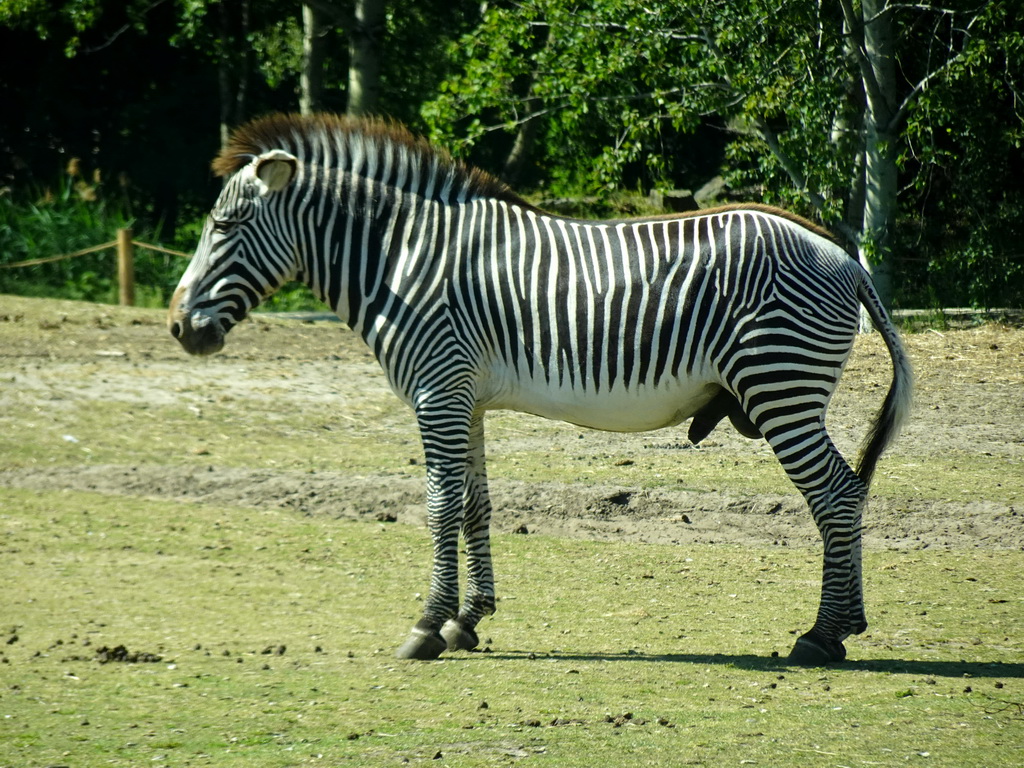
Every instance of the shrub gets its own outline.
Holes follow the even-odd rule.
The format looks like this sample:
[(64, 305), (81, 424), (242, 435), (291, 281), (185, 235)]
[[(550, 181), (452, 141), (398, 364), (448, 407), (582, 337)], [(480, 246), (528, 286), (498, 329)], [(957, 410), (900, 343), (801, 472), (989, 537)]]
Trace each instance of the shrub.
[[(139, 225), (126, 184), (120, 184), (111, 190), (98, 171), (87, 177), (77, 159), (73, 159), (53, 187), (31, 189), (19, 194), (7, 189), (0, 191), (0, 265), (72, 253), (114, 241), (120, 228), (133, 228), (135, 239), (157, 243), (156, 230), (153, 226)], [(0, 292), (32, 296), (73, 299), (112, 303), (117, 301), (116, 261), (115, 252), (113, 248), (81, 256), (26, 267), (0, 268)], [(185, 259), (138, 248), (135, 261), (136, 301), (141, 305), (160, 305), (165, 303), (186, 264)]]

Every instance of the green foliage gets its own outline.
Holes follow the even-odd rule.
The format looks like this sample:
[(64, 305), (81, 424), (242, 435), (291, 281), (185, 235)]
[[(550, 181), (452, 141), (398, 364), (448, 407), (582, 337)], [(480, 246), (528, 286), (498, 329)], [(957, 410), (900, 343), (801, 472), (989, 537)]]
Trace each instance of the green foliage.
[(1024, 24), (1006, 3), (989, 3), (973, 28), (974, 42), (950, 67), (945, 76), (921, 95), (908, 120), (906, 145), (899, 161), (910, 177), (903, 191), (899, 271), (907, 306), (933, 306), (1024, 307), (1024, 218), (1024, 177), (1009, 170), (1011, 157), (1019, 156), (1024, 145), (1024, 112), (1018, 95), (1024, 90)]
[[(818, 218), (840, 232), (851, 249), (886, 255), (863, 230), (864, 89), (842, 7), (861, 13), (857, 2), (687, 0), (665, 4), (632, 0), (531, 0), (470, 4), (425, 0), (388, 6), (381, 41), (381, 109), (492, 172), (515, 174), (517, 187), (540, 198), (586, 198), (593, 211), (614, 211), (618, 196), (661, 188), (697, 188), (716, 174), (727, 178), (733, 197), (766, 201)], [(56, 157), (86, 156), (134, 180), (136, 204), (122, 216), (189, 251), (195, 242), (174, 230), (187, 230), (217, 192), (206, 165), (218, 146), (220, 123), (234, 125), (257, 113), (295, 109), (301, 51), (300, 5), (271, 2), (59, 0), (1, 0), (0, 65), (15, 75), (0, 82), (0, 178), (6, 226), (3, 259), (32, 250), (65, 250), (91, 225), (55, 192), (60, 215), (37, 204)], [(899, 305), (1024, 305), (1023, 177), (1008, 170), (1024, 145), (1024, 18), (1010, 2), (948, 1), (941, 8), (927, 4), (890, 4), (885, 12), (898, 34), (896, 100), (912, 97), (897, 123), (900, 205), (890, 232)], [(320, 3), (328, 27), (323, 102), (329, 111), (345, 111), (351, 2)], [(69, 287), (69, 265), (0, 276), (8, 290), (34, 291), (48, 281), (67, 295), (99, 296), (112, 290), (105, 255), (76, 261), (80, 290)], [(164, 294), (171, 264), (154, 266), (153, 300)], [(308, 295), (290, 292), (277, 302), (292, 307), (312, 303)], [(525, 147), (526, 164), (508, 164), (513, 147)], [(13, 223), (14, 210), (29, 220)]]
[[(842, 232), (850, 249), (889, 257), (872, 232), (862, 232), (866, 112), (861, 70), (840, 7), (833, 4), (702, 1), (654, 4), (630, 0), (595, 0), (575, 6), (556, 0), (530, 0), (519, 4), (491, 6), (481, 26), (461, 39), (453, 54), (464, 67), (423, 110), (434, 137), (498, 171), (516, 133), (528, 124), (538, 133), (531, 181), (557, 195), (602, 195), (621, 188), (697, 185), (718, 172), (748, 199), (758, 199), (816, 217)], [(1024, 146), (1019, 95), (1024, 87), (1024, 21), (1005, 3), (954, 2), (940, 11), (925, 5), (892, 7), (885, 12), (898, 33), (899, 81), (893, 84), (893, 113), (906, 100), (896, 124), (880, 127), (902, 134), (898, 168), (903, 195), (894, 217), (899, 303), (1021, 303), (1021, 201), (1021, 179), (1008, 174), (1005, 159)], [(709, 153), (697, 130), (714, 126), (727, 137), (712, 154), (722, 167), (702, 165), (694, 159)]]
[[(63, 38), (64, 54), (69, 58), (75, 57), (83, 47), (82, 36), (99, 25), (105, 18), (105, 11), (109, 11), (102, 0), (65, 0), (61, 2), (46, 2), (42, 0), (3, 0), (0, 4), (0, 23), (14, 27), (30, 29), (43, 40), (55, 37)], [(147, 13), (155, 6), (151, 0), (131, 0), (117, 5), (116, 11), (124, 13), (127, 21), (125, 28), (144, 31)]]
[[(557, 0), (535, 0), (515, 6), (489, 9), (482, 25), (461, 40), (456, 54), (464, 64), (463, 74), (444, 83), (439, 97), (423, 107), (434, 136), (465, 154), (498, 132), (513, 133), (532, 119), (542, 124), (534, 167), (545, 169), (539, 180), (557, 193), (572, 190), (598, 194), (637, 184), (648, 189), (696, 170), (710, 176), (719, 170), (702, 164), (697, 130), (711, 123), (738, 136), (741, 143), (764, 121), (807, 127), (783, 136), (783, 146), (803, 160), (828, 141), (828, 131), (819, 129), (833, 118), (811, 106), (836, 102), (837, 77), (805, 78), (805, 72), (835, 70), (834, 50), (819, 42), (821, 22), (810, 5), (789, 4), (782, 13), (774, 4), (754, 2), (739, 9), (731, 2), (649, 4), (630, 0), (600, 0), (576, 7)], [(824, 136), (817, 144), (806, 140), (813, 132)], [(786, 25), (765, 22), (786, 15)], [(762, 142), (758, 154), (766, 156)]]
[(477, 7), (471, 3), (456, 3), (449, 0), (420, 0), (414, 3), (388, 3), (385, 14), (386, 31), (382, 42), (384, 49), (381, 77), (381, 112), (395, 118), (421, 132), (425, 126), (420, 114), (421, 105), (436, 95), (445, 79), (456, 74), (456, 64), (452, 58), (453, 47), (463, 34), (468, 33), (478, 20)]
[(308, 287), (297, 282), (293, 282), (285, 285), (261, 305), (260, 309), (264, 311), (293, 312), (330, 312), (329, 308), (312, 294)]
[(465, 64), (462, 74), (443, 83), (439, 97), (423, 108), (434, 137), (464, 154), (495, 132), (511, 135), (527, 122), (539, 121), (542, 125), (533, 164), (549, 170), (541, 180), (556, 194), (581, 190), (586, 193), (609, 192), (619, 187), (627, 167), (647, 181), (664, 178), (670, 169), (666, 154), (648, 151), (658, 139), (663, 121), (676, 131), (689, 124), (688, 113), (676, 107), (678, 65), (669, 65), (671, 29), (683, 21), (683, 11), (677, 6), (642, 9), (638, 3), (612, 2), (576, 7), (550, 0), (539, 0), (517, 6), (489, 8), (481, 25), (459, 42), (453, 54)]
[(258, 36), (252, 41), (260, 71), (270, 88), (277, 88), (286, 83), (293, 83), (301, 66), (302, 40), (301, 20), (293, 16), (273, 22)]
[[(31, 195), (0, 195), (0, 265), (72, 253), (115, 240), (118, 229), (135, 227), (136, 221), (129, 189), (109, 189), (98, 170), (89, 179), (84, 176), (77, 158), (53, 187), (34, 190)], [(116, 258), (114, 248), (39, 265), (0, 269), (0, 292), (42, 297), (65, 298), (112, 303), (117, 301)], [(184, 259), (143, 249), (136, 249), (135, 276), (138, 284), (136, 300), (141, 305), (159, 306), (166, 302), (184, 267)], [(135, 239), (156, 243), (156, 233), (151, 227), (134, 232)]]

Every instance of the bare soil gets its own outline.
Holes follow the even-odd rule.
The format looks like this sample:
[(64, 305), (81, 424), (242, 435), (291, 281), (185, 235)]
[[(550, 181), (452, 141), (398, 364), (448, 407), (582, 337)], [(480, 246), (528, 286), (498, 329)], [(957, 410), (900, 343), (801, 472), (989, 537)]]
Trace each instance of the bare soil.
[[(0, 296), (0, 410), (32, 403), (43, 408), (88, 408), (94, 401), (165, 404), (175, 401), (175, 392), (195, 384), (196, 365), (211, 367), (240, 394), (239, 407), (251, 407), (265, 393), (266, 369), (289, 369), (288, 396), (311, 408), (346, 408), (346, 391), (384, 395), (388, 388), (369, 352), (337, 322), (286, 320), (259, 315), (233, 331), (222, 354), (208, 361), (191, 360), (167, 334), (160, 311)], [(663, 543), (718, 542), (745, 545), (813, 546), (818, 536), (798, 494), (751, 494), (599, 485), (571, 477), (563, 483), (492, 480), (496, 530)], [(986, 456), (1005, 465), (1007, 477), (1021, 477), (1024, 465), (1024, 329), (992, 324), (979, 327), (913, 333), (904, 336), (918, 374), (914, 419), (890, 455), (923, 463), (954, 452)], [(286, 507), (301, 513), (423, 524), (423, 478), (356, 476), (343, 470), (313, 473), (209, 465), (202, 472), (175, 464), (141, 464), (126, 454), (122, 463), (0, 466), (0, 486), (46, 490), (74, 489), (151, 498), (186, 499), (226, 505)], [(1024, 503), (1011, 491), (1002, 501), (997, 493), (971, 494), (967, 477), (961, 493), (946, 499), (887, 496), (870, 500), (866, 533), (868, 547), (1024, 548)], [(830, 432), (842, 452), (851, 458), (863, 434), (865, 419), (879, 407), (890, 378), (889, 358), (876, 334), (860, 339), (829, 415)], [(605, 443), (641, 466), (645, 451), (694, 451), (685, 439), (685, 427), (637, 435), (607, 435)], [(568, 427), (558, 438), (524, 429), (514, 438), (518, 449), (561, 450), (580, 441), (580, 428)], [(721, 424), (699, 450), (755, 446)], [(365, 449), (373, 451), (372, 428)]]

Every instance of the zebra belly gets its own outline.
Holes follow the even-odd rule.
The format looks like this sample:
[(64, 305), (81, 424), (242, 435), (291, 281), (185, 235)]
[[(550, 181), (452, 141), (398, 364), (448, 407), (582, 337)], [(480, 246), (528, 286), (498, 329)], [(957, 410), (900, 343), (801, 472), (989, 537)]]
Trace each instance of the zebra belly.
[(585, 427), (607, 431), (626, 432), (648, 431), (677, 425), (694, 415), (699, 409), (710, 401), (719, 388), (717, 383), (705, 381), (675, 380), (661, 383), (657, 386), (641, 384), (630, 388), (619, 386), (606, 391), (578, 390), (529, 380), (516, 383), (483, 404), (486, 409), (504, 409), (524, 412)]

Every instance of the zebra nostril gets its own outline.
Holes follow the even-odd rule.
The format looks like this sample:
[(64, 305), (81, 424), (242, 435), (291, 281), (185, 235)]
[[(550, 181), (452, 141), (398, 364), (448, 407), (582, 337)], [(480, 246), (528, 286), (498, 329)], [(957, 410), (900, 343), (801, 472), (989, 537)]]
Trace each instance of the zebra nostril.
[(179, 339), (182, 337), (183, 328), (180, 322), (173, 322), (170, 328), (171, 333), (174, 338)]

